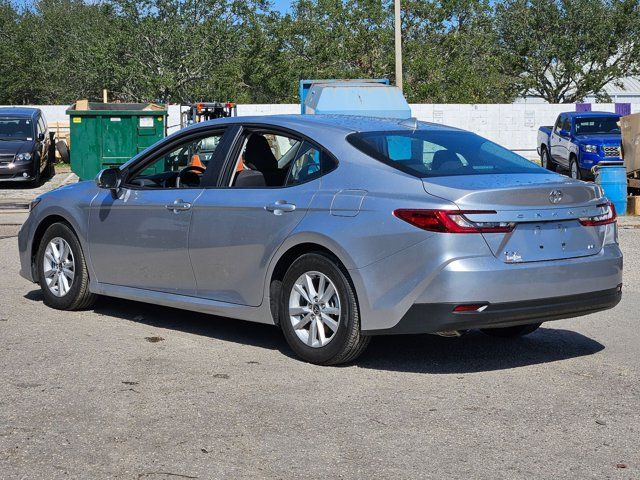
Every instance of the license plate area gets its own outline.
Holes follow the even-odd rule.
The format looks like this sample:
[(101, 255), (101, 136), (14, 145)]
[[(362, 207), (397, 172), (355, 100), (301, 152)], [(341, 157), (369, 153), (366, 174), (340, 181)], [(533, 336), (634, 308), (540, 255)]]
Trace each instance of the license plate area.
[(604, 238), (604, 227), (586, 227), (580, 224), (578, 220), (568, 220), (566, 221), (531, 223), (519, 223), (512, 232), (507, 234), (484, 234), (485, 238), (494, 255), (506, 263), (518, 263), (571, 258), (595, 255), (601, 250)]

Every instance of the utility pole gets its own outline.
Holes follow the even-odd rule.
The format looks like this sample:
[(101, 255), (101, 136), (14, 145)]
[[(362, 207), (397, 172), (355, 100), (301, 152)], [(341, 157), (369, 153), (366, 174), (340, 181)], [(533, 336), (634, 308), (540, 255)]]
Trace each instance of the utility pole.
[(403, 90), (402, 67), (402, 54), (401, 31), (401, 9), (400, 0), (394, 0), (395, 20), (395, 69), (396, 85), (400, 88), (401, 92)]

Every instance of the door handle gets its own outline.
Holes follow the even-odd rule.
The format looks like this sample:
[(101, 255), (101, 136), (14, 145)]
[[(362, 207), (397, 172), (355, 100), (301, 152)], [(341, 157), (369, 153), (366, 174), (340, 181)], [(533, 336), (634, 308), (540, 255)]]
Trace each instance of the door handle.
[(165, 208), (174, 212), (174, 213), (178, 213), (182, 211), (186, 211), (191, 209), (191, 203), (178, 199), (173, 202), (173, 204), (169, 204), (165, 205)]
[(277, 215), (281, 215), (287, 212), (292, 212), (296, 209), (296, 205), (289, 203), (284, 200), (279, 200), (274, 203), (265, 206), (265, 210), (269, 211)]

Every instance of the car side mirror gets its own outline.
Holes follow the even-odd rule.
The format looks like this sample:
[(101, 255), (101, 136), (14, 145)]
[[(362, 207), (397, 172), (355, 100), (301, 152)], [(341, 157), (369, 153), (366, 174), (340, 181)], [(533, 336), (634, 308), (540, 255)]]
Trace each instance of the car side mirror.
[(45, 137), (45, 134), (43, 133), (39, 133), (37, 137), (38, 140), (40, 141), (44, 141)]
[(565, 130), (566, 129), (562, 129), (559, 131), (559, 135), (563, 137), (568, 137), (569, 135), (569, 131)]
[(100, 171), (96, 177), (96, 184), (99, 188), (104, 189), (108, 189), (114, 192), (120, 188), (122, 176), (119, 168), (108, 168)]

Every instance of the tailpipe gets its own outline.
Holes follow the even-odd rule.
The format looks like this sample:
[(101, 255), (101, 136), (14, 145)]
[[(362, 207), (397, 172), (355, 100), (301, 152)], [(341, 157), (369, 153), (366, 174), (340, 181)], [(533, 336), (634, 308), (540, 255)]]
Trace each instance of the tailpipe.
[(438, 336), (451, 338), (452, 337), (460, 337), (467, 333), (469, 331), (467, 330), (452, 330), (448, 331), (445, 331), (435, 332), (435, 335), (439, 335)]

